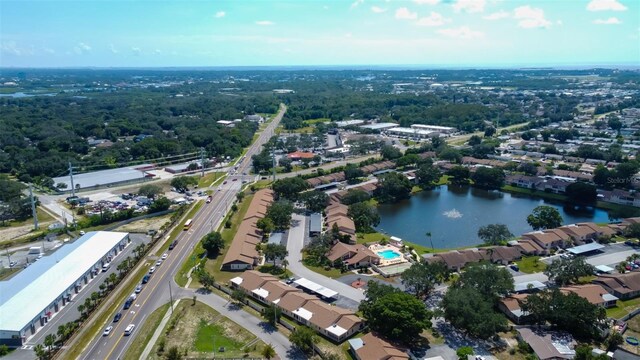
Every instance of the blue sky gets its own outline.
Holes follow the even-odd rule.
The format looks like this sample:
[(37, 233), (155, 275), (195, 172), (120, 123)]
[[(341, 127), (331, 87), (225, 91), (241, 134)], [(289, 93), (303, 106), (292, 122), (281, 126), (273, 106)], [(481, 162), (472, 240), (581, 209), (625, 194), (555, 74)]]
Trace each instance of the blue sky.
[(108, 0), (66, 1), (0, 0), (0, 67), (50, 67), (197, 66), (373, 65), (473, 66), (594, 65), (640, 65), (640, 0), (629, 0), (323, 0), (268, 1), (264, 0), (195, 1), (130, 1)]

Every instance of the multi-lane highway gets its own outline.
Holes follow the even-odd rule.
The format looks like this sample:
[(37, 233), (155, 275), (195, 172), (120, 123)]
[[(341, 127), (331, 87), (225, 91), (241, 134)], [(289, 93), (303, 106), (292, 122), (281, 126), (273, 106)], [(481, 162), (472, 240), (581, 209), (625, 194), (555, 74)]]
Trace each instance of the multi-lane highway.
[[(110, 325), (114, 327), (109, 335), (95, 334), (96, 338), (90, 344), (77, 344), (85, 347), (82, 352), (81, 359), (121, 359), (146, 318), (157, 308), (170, 300), (170, 286), (173, 297), (177, 298), (183, 290), (178, 288), (174, 281), (174, 277), (179, 270), (182, 264), (190, 255), (197, 242), (205, 235), (221, 223), (233, 203), (236, 193), (241, 189), (243, 181), (249, 179), (248, 171), (251, 164), (251, 156), (259, 152), (262, 146), (273, 134), (287, 108), (282, 106), (278, 114), (259, 135), (247, 151), (246, 155), (238, 161), (236, 170), (227, 176), (226, 183), (215, 188), (212, 195), (213, 199), (210, 204), (203, 204), (201, 208), (193, 218), (193, 224), (189, 230), (183, 232), (177, 237), (178, 243), (174, 249), (168, 252), (168, 257), (158, 266), (130, 309), (124, 311), (121, 304), (118, 311), (122, 313), (122, 318), (116, 323), (112, 323), (114, 313), (110, 315), (109, 320), (102, 328)], [(130, 324), (135, 324), (136, 328), (131, 336), (124, 336), (124, 330)], [(148, 269), (155, 265), (156, 258), (150, 256), (143, 265)]]

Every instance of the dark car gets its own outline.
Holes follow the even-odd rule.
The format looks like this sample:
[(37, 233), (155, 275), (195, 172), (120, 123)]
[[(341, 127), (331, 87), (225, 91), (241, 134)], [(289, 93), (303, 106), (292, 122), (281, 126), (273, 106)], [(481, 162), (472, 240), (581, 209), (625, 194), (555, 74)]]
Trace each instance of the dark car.
[(113, 322), (117, 322), (121, 319), (122, 315), (120, 312), (118, 313), (114, 316)]
[(130, 308), (133, 302), (133, 301), (131, 298), (127, 300), (124, 305), (123, 309), (126, 310)]
[(150, 275), (148, 274), (144, 276), (142, 280), (142, 284), (144, 284), (148, 283), (148, 282), (150, 279)]
[(177, 244), (179, 242), (176, 240), (174, 241), (170, 244), (170, 245), (168, 249), (171, 250), (173, 250)]
[(514, 264), (510, 265), (510, 268), (515, 271), (518, 272), (519, 270), (519, 266), (517, 264)]

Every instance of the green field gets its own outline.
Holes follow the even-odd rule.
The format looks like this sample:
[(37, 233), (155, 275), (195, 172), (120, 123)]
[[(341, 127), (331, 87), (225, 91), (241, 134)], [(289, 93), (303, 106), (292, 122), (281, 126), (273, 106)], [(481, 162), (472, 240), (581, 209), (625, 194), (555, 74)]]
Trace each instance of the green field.
[(528, 274), (540, 272), (544, 271), (546, 268), (546, 264), (539, 261), (540, 256), (532, 256), (528, 257), (524, 257), (519, 261), (516, 262), (519, 268), (520, 272), (526, 273)]
[(607, 316), (618, 319), (626, 315), (632, 311), (640, 307), (640, 297), (638, 298), (632, 299), (624, 301), (619, 300), (616, 304), (616, 307), (610, 308), (606, 310)]

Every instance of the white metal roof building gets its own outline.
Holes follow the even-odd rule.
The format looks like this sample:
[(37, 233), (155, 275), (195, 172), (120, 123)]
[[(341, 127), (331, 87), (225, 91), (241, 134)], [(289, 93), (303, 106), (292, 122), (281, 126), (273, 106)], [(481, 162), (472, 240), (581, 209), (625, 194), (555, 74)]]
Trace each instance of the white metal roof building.
[(100, 232), (89, 232), (72, 243), (66, 244), (50, 255), (44, 257), (8, 280), (0, 282), (0, 344), (5, 344), (12, 347), (21, 346), (26, 339), (35, 333), (38, 328), (45, 325), (50, 318), (62, 308), (99, 270), (106, 261), (108, 256), (116, 254), (125, 247), (129, 240), (129, 233), (98, 231)]
[(377, 123), (366, 125), (362, 125), (359, 127), (374, 130), (382, 130), (396, 127), (400, 126), (396, 123), (384, 122), (382, 123)]
[(391, 128), (386, 130), (389, 134), (401, 137), (418, 138), (428, 138), (433, 137), (438, 135), (438, 133), (433, 131), (418, 129), (402, 127)]
[(439, 132), (440, 133), (452, 133), (456, 131), (456, 128), (450, 127), (441, 126), (433, 125), (418, 124), (414, 124), (410, 126), (412, 127), (410, 128)]
[(325, 298), (332, 298), (339, 294), (332, 290), (322, 286), (309, 280), (305, 278), (301, 278), (294, 281), (295, 284), (304, 288)]
[[(146, 175), (145, 171), (155, 167), (151, 164), (144, 164), (129, 167), (110, 169), (78, 174), (73, 174), (73, 183), (77, 190), (84, 190), (98, 188), (101, 186), (139, 182), (145, 180)], [(60, 191), (64, 192), (71, 192), (71, 179), (69, 175), (53, 178), (55, 184), (66, 184), (66, 187)]]

